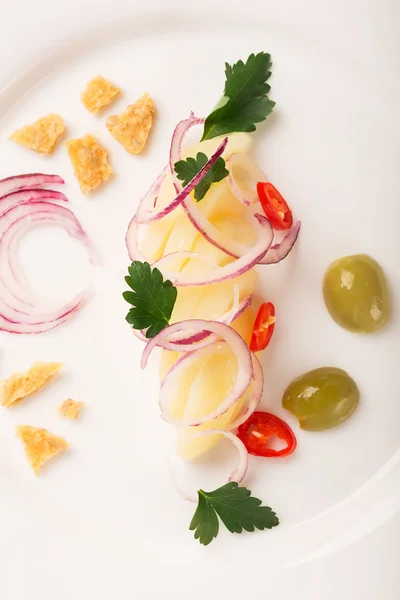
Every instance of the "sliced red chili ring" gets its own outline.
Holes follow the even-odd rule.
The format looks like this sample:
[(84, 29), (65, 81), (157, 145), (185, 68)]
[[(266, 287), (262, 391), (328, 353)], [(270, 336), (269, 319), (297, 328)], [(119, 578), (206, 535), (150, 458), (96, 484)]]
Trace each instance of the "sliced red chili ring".
[(274, 330), (275, 318), (275, 309), (274, 304), (270, 302), (266, 302), (261, 305), (254, 323), (250, 344), (250, 350), (253, 352), (263, 351), (268, 345), (271, 339)]
[(286, 201), (272, 183), (268, 182), (259, 182), (257, 185), (257, 193), (261, 204), (265, 214), (269, 220), (272, 226), (276, 230), (286, 230), (291, 228), (293, 224), (293, 218), (292, 213)]
[[(237, 435), (243, 443), (250, 454), (263, 457), (281, 457), (288, 456), (293, 453), (297, 445), (296, 437), (290, 427), (281, 419), (273, 414), (261, 411), (255, 411), (246, 422), (239, 426)], [(285, 442), (286, 446), (279, 451), (267, 445), (276, 437)]]

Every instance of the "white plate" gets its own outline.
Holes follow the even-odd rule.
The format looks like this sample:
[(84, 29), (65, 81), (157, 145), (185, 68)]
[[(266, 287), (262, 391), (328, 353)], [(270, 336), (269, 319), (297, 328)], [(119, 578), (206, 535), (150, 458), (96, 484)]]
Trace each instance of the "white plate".
[[(23, 172), (54, 172), (66, 178), (65, 194), (103, 258), (103, 268), (91, 272), (80, 247), (55, 231), (41, 230), (26, 237), (22, 250), (23, 261), (36, 284), (49, 293), (64, 297), (92, 275), (96, 296), (68, 325), (39, 337), (1, 335), (1, 377), (22, 369), (38, 358), (65, 362), (65, 373), (40, 394), (12, 410), (0, 412), (0, 527), (6, 539), (8, 562), (17, 573), (17, 556), (33, 574), (32, 559), (59, 577), (63, 574), (54, 543), (65, 558), (69, 552), (88, 557), (91, 577), (79, 575), (83, 590), (96, 574), (96, 564), (109, 564), (112, 573), (118, 564), (131, 564), (143, 598), (164, 590), (173, 598), (172, 580), (177, 576), (183, 589), (207, 572), (210, 583), (227, 575), (225, 593), (239, 589), (231, 574), (233, 564), (243, 564), (245, 569), (277, 567), (308, 560), (350, 542), (392, 516), (399, 506), (399, 417), (396, 378), (400, 325), (396, 312), (389, 327), (376, 336), (354, 336), (337, 327), (328, 316), (321, 297), (321, 278), (331, 260), (350, 253), (368, 252), (382, 264), (389, 278), (396, 305), (400, 286), (396, 150), (393, 123), (395, 108), (384, 88), (370, 92), (371, 78), (354, 61), (347, 64), (327, 45), (316, 52), (312, 39), (274, 25), (259, 13), (257, 20), (235, 14), (210, 22), (208, 15), (166, 13), (147, 14), (92, 32), (42, 60), (3, 90), (0, 96), (0, 177)], [(263, 356), (267, 386), (263, 406), (283, 416), (279, 398), (291, 378), (316, 366), (331, 365), (345, 368), (359, 384), (363, 400), (355, 415), (339, 429), (321, 433), (302, 432), (287, 414), (298, 436), (299, 450), (287, 460), (267, 461), (252, 459), (245, 483), (278, 513), (282, 523), (276, 530), (236, 537), (224, 532), (205, 550), (187, 529), (194, 507), (180, 499), (170, 486), (164, 462), (173, 433), (159, 418), (157, 406), (157, 359), (142, 373), (139, 363), (141, 346), (124, 322), (123, 277), (128, 262), (124, 245), (124, 232), (140, 197), (165, 162), (173, 126), (191, 110), (206, 115), (223, 90), (223, 64), (260, 50), (271, 52), (274, 62), (271, 95), (277, 104), (275, 113), (256, 133), (255, 156), (287, 198), (304, 225), (299, 246), (284, 264), (263, 270), (263, 293), (279, 307), (279, 322), (272, 348)], [(6, 140), (14, 129), (52, 110), (64, 116), (71, 138), (92, 131), (109, 149), (115, 178), (92, 196), (82, 197), (63, 146), (49, 159), (24, 150)], [(111, 138), (104, 125), (104, 115), (119, 111), (145, 91), (151, 92), (159, 112), (148, 148), (143, 156), (131, 157)], [(68, 438), (73, 449), (35, 478), (14, 435), (17, 423), (40, 425)], [(91, 116), (81, 105), (79, 95), (84, 83), (97, 72), (109, 77), (123, 88), (125, 94), (100, 117)], [(87, 401), (88, 409), (79, 423), (64, 422), (56, 415), (57, 404), (69, 396)], [(13, 598), (26, 597), (16, 578)]]

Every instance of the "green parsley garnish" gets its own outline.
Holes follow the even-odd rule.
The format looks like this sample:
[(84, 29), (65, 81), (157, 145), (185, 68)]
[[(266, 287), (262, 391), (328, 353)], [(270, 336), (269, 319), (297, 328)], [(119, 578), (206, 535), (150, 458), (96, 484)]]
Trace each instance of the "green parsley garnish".
[(260, 530), (269, 529), (278, 525), (279, 520), (274, 512), (268, 506), (261, 506), (262, 501), (252, 495), (246, 487), (239, 487), (237, 482), (231, 482), (211, 492), (198, 491), (198, 505), (190, 525), (190, 530), (195, 530), (194, 537), (204, 545), (208, 545), (218, 535), (219, 527), (218, 515), (228, 530), (232, 533), (240, 533), (244, 530), (253, 532), (256, 528)]
[(267, 82), (271, 74), (271, 58), (270, 54), (262, 52), (256, 55), (251, 53), (245, 64), (240, 60), (232, 66), (226, 63), (225, 68), (226, 79), (223, 97), (213, 111), (207, 118), (205, 122), (202, 141), (218, 136), (234, 132), (251, 132), (256, 130), (255, 124), (264, 121), (272, 111), (276, 103), (267, 98), (271, 87)]
[[(208, 160), (208, 157), (202, 152), (198, 152), (196, 158), (190, 157), (185, 160), (177, 161), (174, 166), (178, 179), (182, 180), (185, 186), (191, 181), (200, 170), (204, 167)], [(197, 202), (203, 198), (209, 189), (212, 183), (218, 182), (225, 178), (229, 173), (225, 166), (225, 160), (220, 156), (213, 166), (194, 189), (194, 196)]]
[(156, 268), (151, 269), (150, 264), (146, 262), (134, 261), (128, 269), (129, 275), (124, 279), (133, 291), (127, 291), (123, 293), (124, 299), (133, 306), (129, 311), (126, 317), (127, 322), (132, 325), (134, 329), (142, 330), (147, 329), (146, 334), (146, 338), (152, 338), (163, 329), (168, 326), (177, 296), (177, 290), (169, 280), (163, 281), (163, 277), (160, 271)]

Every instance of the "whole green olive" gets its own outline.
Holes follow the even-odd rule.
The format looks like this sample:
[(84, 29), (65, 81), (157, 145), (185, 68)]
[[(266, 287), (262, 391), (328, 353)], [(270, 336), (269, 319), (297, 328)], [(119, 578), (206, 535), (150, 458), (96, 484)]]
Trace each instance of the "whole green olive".
[(333, 319), (344, 328), (353, 332), (371, 333), (381, 328), (388, 320), (390, 316), (390, 295), (386, 278), (381, 266), (370, 256), (361, 254), (343, 257), (330, 265), (326, 271), (323, 283), (323, 294), (326, 306)]
[(293, 381), (284, 392), (282, 406), (293, 413), (298, 419), (302, 429), (313, 431), (323, 430), (337, 426), (349, 417), (357, 407), (359, 400), (359, 390), (353, 379), (343, 370), (332, 367), (323, 367), (308, 372)]

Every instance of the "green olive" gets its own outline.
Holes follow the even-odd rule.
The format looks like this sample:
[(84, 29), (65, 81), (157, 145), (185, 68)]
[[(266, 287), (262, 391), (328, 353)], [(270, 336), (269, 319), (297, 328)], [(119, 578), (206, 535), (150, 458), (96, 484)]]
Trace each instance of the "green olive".
[(323, 283), (323, 292), (325, 303), (330, 314), (335, 321), (344, 328), (353, 332), (371, 333), (381, 328), (388, 320), (390, 316), (390, 295), (386, 278), (382, 268), (374, 259), (367, 255), (354, 255), (341, 258), (330, 265), (326, 272)]
[(343, 370), (332, 367), (323, 367), (308, 372), (293, 381), (284, 392), (282, 406), (293, 413), (298, 419), (302, 429), (313, 431), (323, 430), (337, 426), (349, 417), (357, 407), (359, 400), (359, 390), (353, 379)]

